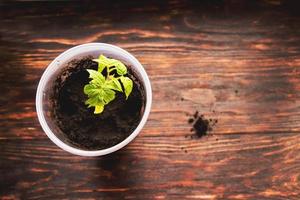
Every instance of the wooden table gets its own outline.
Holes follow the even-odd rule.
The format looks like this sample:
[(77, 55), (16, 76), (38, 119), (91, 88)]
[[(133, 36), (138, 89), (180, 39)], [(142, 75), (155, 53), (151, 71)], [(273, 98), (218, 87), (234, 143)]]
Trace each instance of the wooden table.
[[(299, 1), (266, 0), (258, 1), (241, 1), (235, 0), (213, 1), (118, 1), (113, 3), (109, 1), (93, 2), (0, 2), (0, 75), (1, 79), (0, 114), (0, 199), (188, 199), (300, 199), (300, 6)], [(137, 57), (144, 66), (151, 80), (153, 91), (153, 104), (149, 120), (140, 135), (127, 147), (111, 155), (97, 158), (89, 158), (74, 156), (58, 148), (44, 134), (38, 122), (35, 109), (35, 93), (38, 82), (47, 65), (60, 53), (73, 46), (91, 42), (103, 42), (117, 45), (127, 50)], [(209, 135), (198, 139), (189, 137), (192, 133), (186, 120), (197, 110), (207, 118), (218, 119), (218, 123)]]

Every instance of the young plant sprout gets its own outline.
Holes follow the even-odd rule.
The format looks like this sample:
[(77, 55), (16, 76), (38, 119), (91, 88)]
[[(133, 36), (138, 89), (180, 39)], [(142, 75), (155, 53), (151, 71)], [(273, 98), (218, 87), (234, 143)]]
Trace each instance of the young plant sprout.
[[(84, 92), (88, 97), (85, 103), (89, 107), (95, 107), (94, 114), (99, 114), (103, 112), (104, 106), (111, 102), (115, 97), (116, 92), (125, 92), (126, 100), (132, 91), (133, 87), (133, 82), (130, 78), (123, 75), (127, 75), (127, 69), (125, 65), (121, 61), (114, 59), (110, 59), (104, 56), (105, 55), (100, 55), (98, 59), (94, 59), (92, 60), (98, 63), (98, 70), (87, 69), (89, 76), (92, 80), (88, 84), (84, 86)], [(103, 70), (106, 69), (106, 76), (104, 76)]]

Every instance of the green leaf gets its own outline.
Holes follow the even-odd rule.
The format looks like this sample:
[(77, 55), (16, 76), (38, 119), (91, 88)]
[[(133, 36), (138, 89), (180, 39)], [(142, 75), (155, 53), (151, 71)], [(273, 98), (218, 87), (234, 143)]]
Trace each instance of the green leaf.
[(100, 95), (102, 90), (103, 90), (102, 88), (94, 84), (91, 83), (87, 85), (84, 87), (84, 93), (90, 97), (96, 96)]
[(99, 56), (98, 71), (101, 72), (102, 72), (105, 67), (109, 66), (109, 62), (110, 62), (108, 58), (103, 55), (101, 55)]
[(92, 84), (88, 84), (84, 86), (84, 94), (89, 95), (87, 96), (92, 96), (96, 95), (96, 89), (99, 89), (95, 86), (97, 85)]
[(121, 75), (120, 80), (123, 85), (125, 92), (126, 98), (126, 100), (132, 91), (133, 87), (133, 83), (131, 79), (127, 77), (122, 76)]
[(85, 105), (86, 104), (89, 106), (87, 107), (92, 107), (98, 105), (99, 104), (103, 104), (103, 103), (100, 99), (96, 98), (89, 98), (89, 99), (85, 101)]
[(115, 92), (113, 90), (106, 88), (103, 89), (103, 93), (102, 95), (104, 103), (107, 104), (111, 102), (111, 101), (115, 99)]
[(90, 78), (94, 79), (92, 81), (92, 83), (100, 85), (104, 84), (105, 80), (105, 77), (99, 72), (95, 70), (87, 69), (87, 70), (89, 74), (89, 78)]
[(98, 71), (101, 72), (106, 68), (104, 67), (112, 68), (110, 67), (115, 67), (118, 74), (121, 75), (125, 75), (127, 73), (127, 69), (125, 65), (120, 61), (115, 59), (110, 59), (104, 56), (105, 55), (100, 55), (98, 59), (93, 59), (93, 61), (98, 62)]
[(111, 63), (110, 64), (111, 66), (115, 66), (116, 68), (117, 73), (121, 76), (126, 74), (127, 73), (127, 69), (125, 65), (121, 62), (117, 60), (113, 59), (111, 59)]
[(104, 105), (103, 104), (99, 104), (95, 106), (94, 114), (98, 114), (102, 113), (104, 109)]
[(89, 84), (84, 87), (84, 93), (88, 95), (88, 100), (84, 103), (88, 105), (88, 107), (95, 107), (95, 114), (99, 114), (99, 113), (103, 112), (104, 108), (104, 104), (105, 105), (109, 103), (113, 100), (115, 99), (115, 93), (113, 90), (104, 87), (100, 88), (93, 84)]
[(98, 62), (98, 72), (99, 72), (101, 73), (104, 69), (106, 67), (109, 65), (109, 59), (105, 57), (105, 56), (101, 54), (98, 59), (93, 59), (93, 61)]
[(107, 80), (106, 87), (107, 88), (112, 89), (120, 92), (124, 91), (122, 89), (122, 87), (120, 83), (117, 79), (114, 78), (112, 79), (108, 81)]

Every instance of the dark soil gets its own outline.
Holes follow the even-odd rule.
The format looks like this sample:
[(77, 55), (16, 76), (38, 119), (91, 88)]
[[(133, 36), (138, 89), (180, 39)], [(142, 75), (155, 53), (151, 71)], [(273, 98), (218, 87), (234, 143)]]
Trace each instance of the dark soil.
[[(188, 119), (188, 123), (191, 124), (192, 124), (191, 132), (195, 132), (196, 136), (199, 138), (206, 135), (211, 131), (218, 121), (217, 119), (207, 119), (203, 116), (205, 115), (199, 115), (199, 113), (197, 110), (192, 117)], [(193, 136), (192, 138), (194, 138)]]
[(92, 57), (87, 57), (80, 60), (74, 60), (68, 63), (67, 68), (61, 72), (55, 81), (53, 95), (51, 100), (53, 109), (52, 111), (52, 115), (57, 125), (61, 130), (65, 136), (67, 141), (68, 142), (82, 149), (94, 150), (98, 150), (111, 147), (119, 143), (128, 137), (137, 126), (139, 123), (144, 111), (145, 97), (144, 89), (141, 83), (136, 77), (128, 65), (128, 72), (127, 76), (131, 78), (134, 83), (132, 92), (126, 101), (124, 93), (116, 92), (116, 98), (105, 107), (104, 111), (100, 114), (93, 114), (94, 108), (87, 108), (84, 102), (87, 100), (87, 96), (83, 92), (83, 88), (89, 81), (88, 74), (86, 69), (93, 69), (97, 70), (97, 63), (92, 61)]

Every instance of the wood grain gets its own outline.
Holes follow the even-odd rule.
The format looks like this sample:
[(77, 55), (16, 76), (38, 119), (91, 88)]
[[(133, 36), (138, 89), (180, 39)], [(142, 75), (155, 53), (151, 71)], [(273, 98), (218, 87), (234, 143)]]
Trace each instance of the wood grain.
[[(175, 1), (98, 2), (26, 2), (0, 2), (0, 58), (2, 62), (0, 69), (0, 106), (0, 199), (300, 199), (300, 193), (300, 7), (298, 1), (267, 0), (263, 1)], [(117, 45), (127, 50), (137, 57), (144, 66), (151, 80), (153, 91), (153, 104), (149, 120), (140, 135), (127, 147), (111, 155), (99, 158), (85, 158), (71, 155), (59, 149), (45, 136), (37, 120), (34, 101), (37, 84), (45, 68), (59, 54), (72, 46), (89, 42), (104, 42)], [(207, 117), (219, 120), (211, 135), (200, 139), (191, 139), (190, 125), (186, 120), (197, 110)]]

